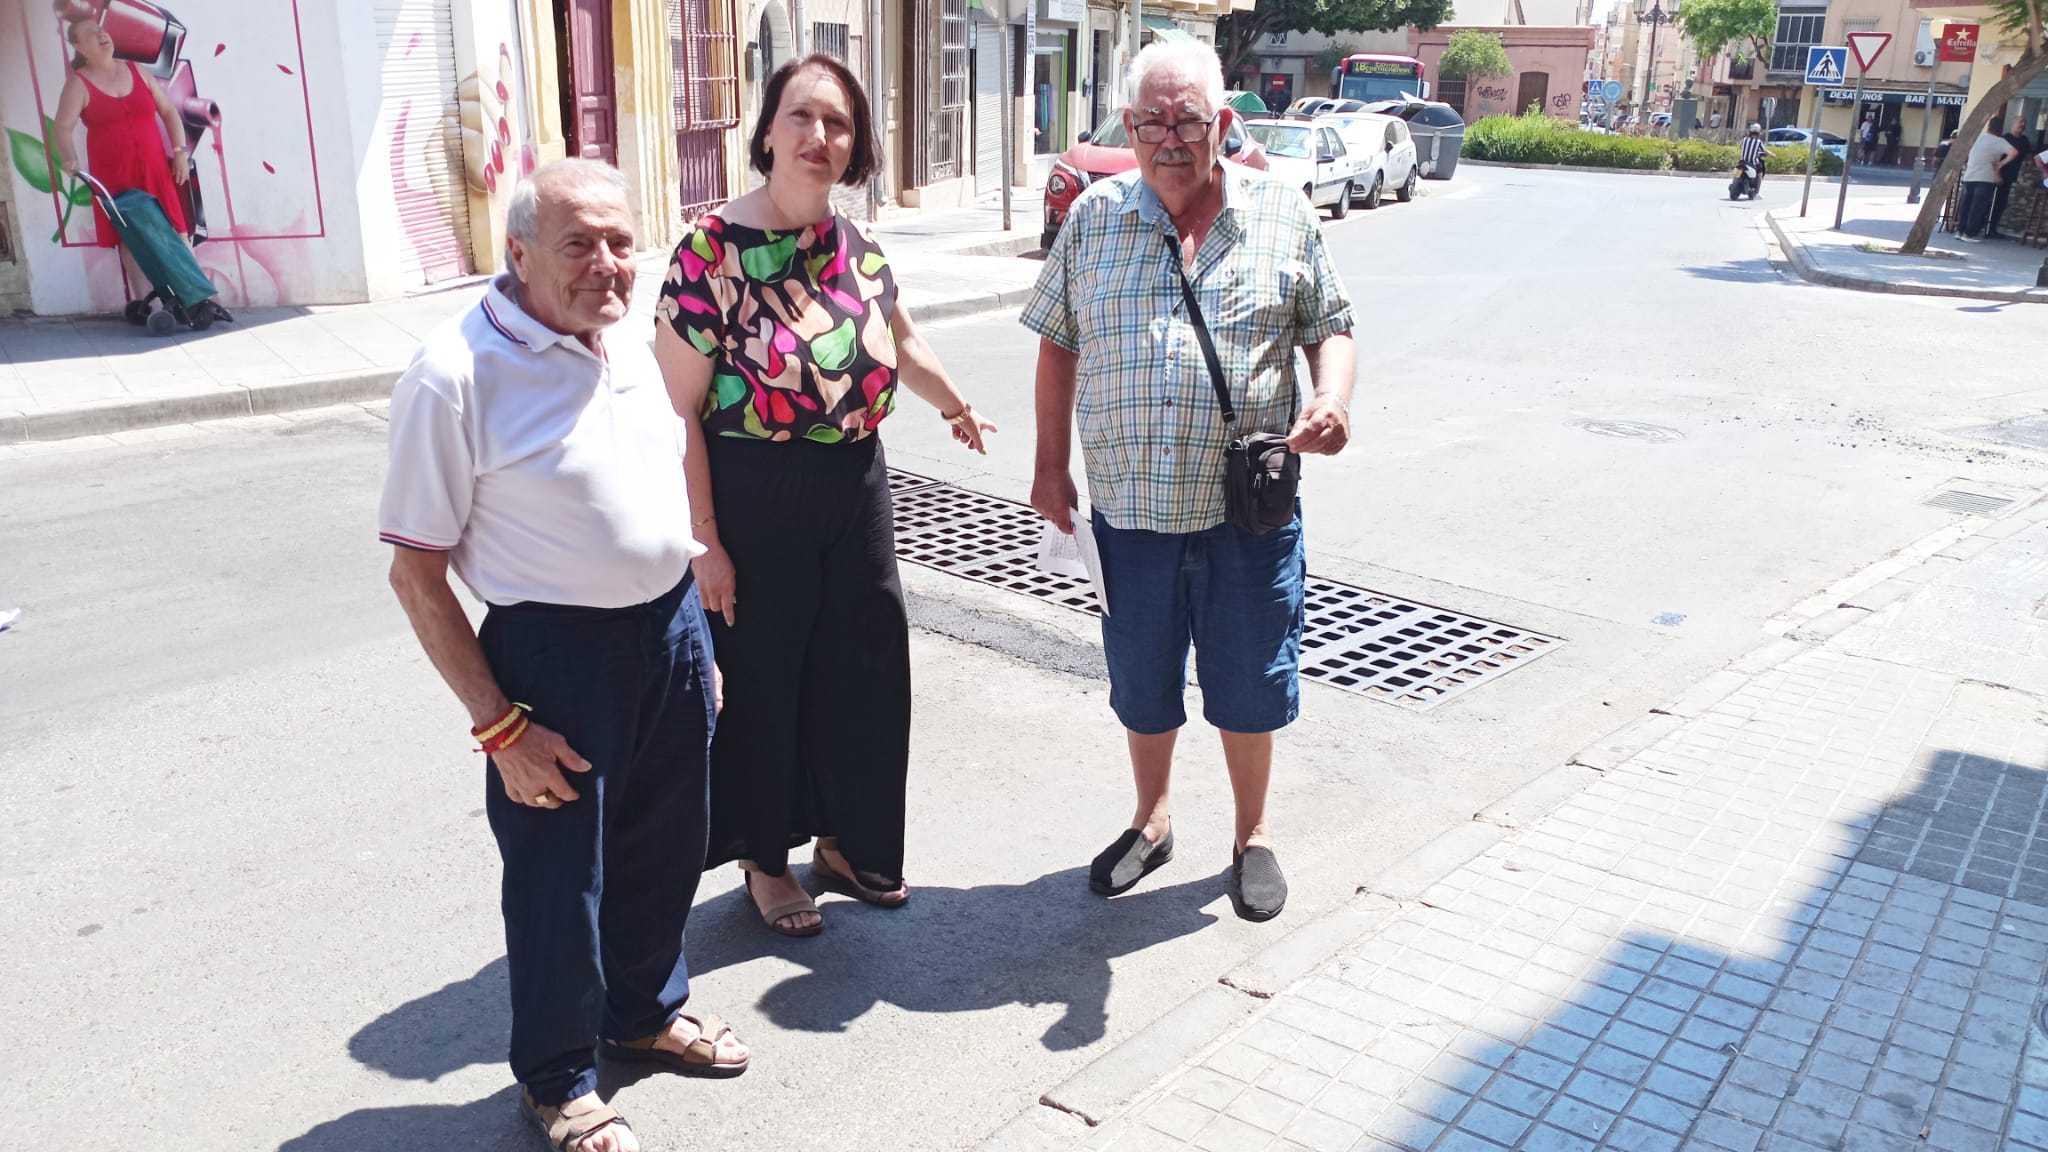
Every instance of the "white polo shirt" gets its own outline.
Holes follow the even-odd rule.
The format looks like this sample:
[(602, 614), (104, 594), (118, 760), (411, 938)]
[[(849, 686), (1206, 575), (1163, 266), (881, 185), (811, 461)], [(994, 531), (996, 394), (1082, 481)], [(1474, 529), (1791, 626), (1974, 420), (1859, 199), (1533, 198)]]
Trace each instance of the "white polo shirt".
[(382, 540), (401, 547), (449, 551), (453, 569), (477, 597), (496, 606), (528, 601), (607, 608), (650, 602), (675, 587), (703, 547), (693, 539), (684, 470), (685, 424), (675, 415), (647, 341), (623, 333), (601, 341), (605, 356), (533, 319), (506, 294), (502, 277), (475, 307), (430, 335), (394, 387), (389, 426), (389, 469), (377, 521)]

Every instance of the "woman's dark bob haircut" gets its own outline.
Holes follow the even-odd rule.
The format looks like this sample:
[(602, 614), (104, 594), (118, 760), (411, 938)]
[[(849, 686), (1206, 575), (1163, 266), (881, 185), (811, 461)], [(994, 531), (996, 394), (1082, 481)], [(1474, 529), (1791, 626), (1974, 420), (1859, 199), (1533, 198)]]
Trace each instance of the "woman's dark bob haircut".
[(784, 63), (771, 75), (765, 90), (762, 109), (750, 142), (749, 155), (752, 167), (764, 176), (769, 175), (774, 158), (768, 146), (768, 136), (772, 125), (779, 114), (782, 97), (790, 81), (801, 71), (811, 68), (823, 70), (839, 81), (847, 94), (851, 110), (854, 137), (847, 167), (838, 183), (851, 187), (865, 183), (875, 172), (876, 158), (871, 112), (867, 96), (857, 79), (844, 63), (829, 54), (816, 53)]

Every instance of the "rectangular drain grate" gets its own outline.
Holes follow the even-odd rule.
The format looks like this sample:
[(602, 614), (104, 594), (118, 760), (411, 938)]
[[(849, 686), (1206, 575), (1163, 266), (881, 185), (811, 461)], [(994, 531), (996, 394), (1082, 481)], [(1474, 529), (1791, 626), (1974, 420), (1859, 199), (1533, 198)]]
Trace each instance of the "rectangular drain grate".
[[(1560, 639), (1312, 576), (1307, 581), (1301, 672), (1303, 678), (1414, 710), (1427, 710), (1549, 652), (1562, 643)], [(1074, 610), (1097, 613), (1089, 582), (1043, 573), (1036, 566), (1042, 519), (1030, 507), (891, 469), (898, 558), (967, 579), (1038, 597)]]
[(1970, 515), (1997, 516), (2015, 503), (2014, 499), (1971, 492), (1959, 489), (1949, 489), (1938, 493), (1922, 502), (1928, 506)]

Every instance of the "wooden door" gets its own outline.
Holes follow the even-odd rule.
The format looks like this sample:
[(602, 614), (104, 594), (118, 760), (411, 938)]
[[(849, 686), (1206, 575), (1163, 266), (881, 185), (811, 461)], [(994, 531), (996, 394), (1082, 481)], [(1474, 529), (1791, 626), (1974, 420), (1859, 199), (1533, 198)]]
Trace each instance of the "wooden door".
[(1548, 98), (1548, 74), (1544, 72), (1524, 72), (1520, 77), (1517, 100), (1510, 113), (1514, 115), (1520, 115), (1528, 111), (1531, 105), (1535, 105), (1538, 112), (1546, 111)]
[(558, 43), (562, 61), (563, 99), (569, 154), (616, 163), (617, 139), (611, 9), (610, 0), (556, 0)]

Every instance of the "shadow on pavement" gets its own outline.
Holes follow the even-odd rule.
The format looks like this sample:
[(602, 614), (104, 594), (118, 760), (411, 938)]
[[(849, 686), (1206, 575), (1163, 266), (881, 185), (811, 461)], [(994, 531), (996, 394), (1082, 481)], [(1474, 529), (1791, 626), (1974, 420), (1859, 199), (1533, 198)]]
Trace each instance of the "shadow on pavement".
[(349, 1041), (350, 1055), (360, 1063), (398, 1079), (430, 1082), (473, 1065), (504, 1062), (509, 1044), (507, 961), (500, 956), (473, 975), (395, 1008), (359, 1031)]
[[(1398, 1098), (1370, 1131), (1404, 1149), (1448, 1148), (1475, 1133), (1511, 1148), (1593, 1148), (1655, 1152), (1697, 1147), (1844, 1148), (1859, 1152), (1910, 1152), (1924, 1148), (2034, 1148), (2017, 1136), (2016, 1104), (2033, 997), (2048, 966), (2048, 840), (2040, 825), (2048, 776), (2039, 768), (1950, 750), (1931, 753), (1914, 789), (1846, 827), (1868, 833), (1836, 859), (1833, 874), (1819, 886), (1783, 889), (1751, 926), (1774, 920), (1777, 951), (1742, 955), (1641, 929), (1617, 936), (1584, 979), (1542, 965), (1553, 945), (1538, 946), (1501, 995), (1457, 1022), (1410, 1006), (1407, 1028), (1457, 1034), (1417, 1080), (1383, 1080), (1377, 1089)], [(1531, 1022), (1511, 1004), (1555, 1000), (1544, 1019)], [(1685, 900), (1643, 875), (1651, 904)], [(1417, 1041), (1397, 1035), (1386, 1059)]]
[(539, 1148), (545, 1143), (519, 1114), (516, 1087), (510, 1086), (492, 1096), (463, 1105), (423, 1105), (362, 1109), (323, 1124), (280, 1145), (277, 1152), (371, 1152), (375, 1150), (419, 1149), (452, 1152), (459, 1150), (494, 1152), (517, 1148)]
[(1223, 873), (1105, 900), (1087, 891), (1086, 868), (1076, 866), (1022, 885), (986, 885), (969, 889), (915, 886), (908, 906), (891, 912), (836, 898), (822, 903), (827, 931), (812, 940), (790, 940), (770, 935), (741, 891), (701, 904), (694, 913), (687, 951), (694, 977), (770, 954), (814, 970), (781, 981), (765, 991), (757, 1006), (778, 1027), (809, 1032), (840, 1032), (880, 1002), (922, 1013), (976, 1011), (1007, 1004), (1063, 1004), (1066, 1012), (1042, 1037), (1046, 1047), (1057, 1052), (1081, 1048), (1101, 1039), (1105, 1032), (1112, 959), (1199, 931), (1217, 919), (1200, 910), (1223, 894)]
[(1683, 270), (1696, 278), (1735, 283), (1766, 283), (1783, 282), (1768, 259), (1756, 258), (1747, 260), (1733, 261), (1714, 266), (1687, 267)]
[[(1066, 1014), (1047, 1031), (1042, 1042), (1055, 1052), (1083, 1048), (1104, 1036), (1112, 959), (1199, 931), (1217, 919), (1200, 910), (1224, 892), (1223, 873), (1105, 901), (1086, 890), (1086, 869), (1076, 867), (1021, 885), (991, 885), (972, 888), (916, 887), (908, 907), (890, 912), (835, 898), (823, 904), (828, 930), (816, 939), (792, 940), (769, 934), (742, 889), (700, 904), (693, 912), (685, 948), (694, 978), (771, 954), (811, 970), (769, 987), (757, 1006), (779, 1028), (811, 1032), (841, 1032), (880, 1002), (923, 1013), (977, 1011), (1010, 1003), (1066, 1005)], [(502, 956), (467, 977), (392, 1009), (350, 1037), (349, 1052), (357, 1062), (398, 1079), (431, 1082), (471, 1066), (503, 1063), (509, 1043), (507, 969)], [(633, 1082), (631, 1071), (605, 1067), (606, 1087)], [(693, 1011), (718, 1011), (717, 1004), (693, 1004)]]

